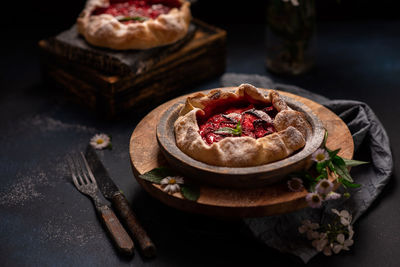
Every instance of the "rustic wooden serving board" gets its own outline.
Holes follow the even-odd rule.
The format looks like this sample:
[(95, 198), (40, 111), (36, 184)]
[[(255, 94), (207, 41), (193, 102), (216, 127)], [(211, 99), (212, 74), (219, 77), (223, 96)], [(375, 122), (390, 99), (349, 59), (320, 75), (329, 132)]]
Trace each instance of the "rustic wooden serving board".
[[(185, 95), (170, 101), (159, 106), (142, 119), (135, 129), (130, 140), (130, 151), (131, 163), (134, 175), (139, 184), (151, 195), (169, 206), (185, 211), (220, 217), (257, 217), (287, 213), (301, 209), (306, 207), (305, 197), (307, 193), (305, 190), (301, 192), (293, 192), (289, 191), (285, 182), (280, 183), (261, 188), (253, 189), (234, 189), (220, 188), (202, 185), (200, 189), (200, 198), (196, 201), (190, 201), (182, 197), (181, 193), (176, 193), (172, 195), (163, 192), (160, 186), (138, 178), (139, 175), (161, 166), (168, 166), (158, 146), (156, 138), (156, 126), (163, 111), (167, 109), (178, 101), (188, 97)], [(282, 94), (292, 98), (308, 106), (322, 121), (329, 134), (327, 142), (327, 147), (331, 149), (341, 148), (339, 156), (349, 159), (353, 158), (354, 147), (353, 140), (350, 132), (345, 123), (336, 115), (328, 109), (317, 103), (305, 98), (285, 92), (279, 92)]]
[(226, 61), (226, 32), (220, 29), (195, 19), (193, 19), (191, 26), (187, 35), (184, 39), (172, 45), (146, 50), (115, 51), (91, 46), (79, 35), (75, 27), (56, 36), (39, 42), (42, 70), (44, 80), (65, 90), (73, 101), (91, 109), (103, 117), (114, 118), (127, 111), (131, 110), (146, 109), (151, 105), (155, 106), (172, 97), (179, 95), (181, 90), (201, 81), (217, 76), (224, 72)]

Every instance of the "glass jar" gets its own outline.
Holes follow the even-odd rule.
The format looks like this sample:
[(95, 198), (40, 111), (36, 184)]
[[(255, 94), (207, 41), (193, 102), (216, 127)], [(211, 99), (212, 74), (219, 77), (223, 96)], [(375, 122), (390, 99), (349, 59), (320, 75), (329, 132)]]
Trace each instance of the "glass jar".
[(296, 75), (300, 75), (310, 70), (314, 66), (316, 18), (315, 17), (315, 0), (269, 0), (267, 7), (267, 20), (266, 43), (267, 54), (266, 61), (267, 69), (273, 73), (279, 74)]

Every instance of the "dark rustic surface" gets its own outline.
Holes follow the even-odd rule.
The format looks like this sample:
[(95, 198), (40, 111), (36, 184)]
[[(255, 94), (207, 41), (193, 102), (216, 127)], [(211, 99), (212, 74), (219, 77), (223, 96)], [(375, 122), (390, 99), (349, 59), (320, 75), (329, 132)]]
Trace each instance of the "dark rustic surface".
[[(0, 66), (2, 71), (0, 82), (0, 146), (0, 261), (2, 266), (219, 266), (296, 266), (302, 264), (296, 259), (278, 252), (254, 241), (248, 237), (240, 222), (221, 220), (186, 214), (167, 207), (152, 198), (133, 180), (129, 162), (128, 147), (130, 134), (145, 113), (134, 114), (117, 123), (105, 122), (82, 109), (64, 101), (54, 88), (43, 88), (40, 83), (39, 60), (35, 45), (37, 41), (19, 38), (11, 42), (2, 42)], [(319, 23), (318, 31), (317, 69), (308, 75), (297, 78), (278, 78), (280, 82), (291, 83), (324, 95), (330, 98), (355, 99), (368, 103), (374, 110), (386, 128), (391, 139), (396, 166), (400, 165), (400, 126), (397, 122), (400, 115), (399, 91), (400, 56), (399, 21), (377, 22), (353, 21), (349, 22)], [(76, 190), (71, 182), (65, 162), (66, 152), (84, 150), (90, 137), (100, 131), (112, 134), (114, 147), (112, 151), (101, 151), (100, 156), (113, 179), (124, 192), (158, 249), (157, 259), (145, 261), (137, 254), (132, 258), (121, 257), (117, 254), (100, 224), (90, 201)], [(399, 209), (400, 195), (397, 179), (398, 174), (396, 169), (395, 174), (373, 206), (355, 225), (355, 244), (350, 251), (331, 257), (319, 255), (309, 262), (308, 266), (397, 266), (400, 261)], [(265, 52), (262, 40), (264, 29), (261, 25), (238, 25), (228, 27), (228, 60), (227, 71), (234, 72), (266, 74), (264, 63)], [(218, 78), (187, 89), (191, 91), (219, 87)]]

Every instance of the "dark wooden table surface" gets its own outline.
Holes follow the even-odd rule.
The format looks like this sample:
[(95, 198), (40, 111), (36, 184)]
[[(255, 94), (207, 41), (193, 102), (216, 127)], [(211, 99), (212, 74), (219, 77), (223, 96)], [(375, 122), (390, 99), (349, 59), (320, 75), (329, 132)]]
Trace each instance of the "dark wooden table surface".
[[(107, 122), (79, 107), (64, 101), (62, 94), (53, 88), (45, 88), (41, 83), (39, 59), (34, 40), (20, 38), (11, 42), (2, 42), (5, 48), (1, 50), (0, 112), (0, 262), (2, 266), (192, 266), (291, 266), (302, 264), (297, 258), (277, 252), (252, 239), (241, 221), (228, 221), (188, 214), (171, 209), (154, 200), (141, 189), (132, 176), (128, 153), (129, 138), (135, 126), (145, 114), (132, 114), (117, 122)], [(317, 68), (310, 74), (296, 78), (271, 77), (279, 81), (298, 85), (331, 98), (360, 100), (369, 104), (384, 124), (390, 137), (395, 159), (395, 165), (399, 165), (400, 142), (399, 127), (400, 107), (400, 21), (352, 22), (319, 23), (318, 30)], [(71, 182), (66, 163), (66, 154), (83, 150), (90, 138), (97, 132), (103, 132), (113, 135), (113, 149), (100, 152), (100, 156), (112, 177), (127, 196), (138, 216), (158, 247), (158, 258), (145, 261), (137, 254), (132, 258), (121, 257), (117, 254), (96, 217), (92, 203), (75, 189)], [(396, 170), (393, 177), (382, 193), (365, 215), (355, 225), (355, 244), (350, 251), (331, 257), (319, 255), (310, 261), (309, 266), (398, 266), (400, 242), (400, 197)], [(228, 51), (227, 72), (250, 73), (269, 75), (264, 66), (265, 51), (263, 41), (264, 25), (242, 25), (238, 24), (228, 27)], [(190, 88), (187, 92), (220, 86), (219, 80), (215, 79)]]

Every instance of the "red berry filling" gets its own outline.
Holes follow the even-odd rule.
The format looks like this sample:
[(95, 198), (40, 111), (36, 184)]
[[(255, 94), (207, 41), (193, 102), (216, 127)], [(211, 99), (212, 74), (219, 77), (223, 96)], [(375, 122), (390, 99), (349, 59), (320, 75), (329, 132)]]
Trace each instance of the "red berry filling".
[[(277, 113), (276, 109), (272, 106), (266, 106), (259, 103), (250, 103), (250, 104), (242, 99), (232, 101), (226, 100), (222, 100), (212, 106), (208, 106), (204, 109), (205, 113), (204, 115), (198, 115), (197, 119), (199, 126), (199, 133), (205, 142), (210, 145), (215, 142), (218, 142), (226, 137), (248, 136), (257, 139), (270, 134), (276, 131), (272, 123), (274, 118)], [(227, 126), (232, 129), (237, 129), (234, 131), (226, 131)]]
[(97, 7), (92, 13), (92, 15), (110, 14), (111, 15), (118, 18), (121, 22), (126, 24), (140, 22), (150, 18), (153, 19), (157, 18), (159, 15), (168, 13), (172, 8), (178, 8), (181, 6), (181, 2), (178, 0), (110, 0), (110, 5), (107, 7)]

